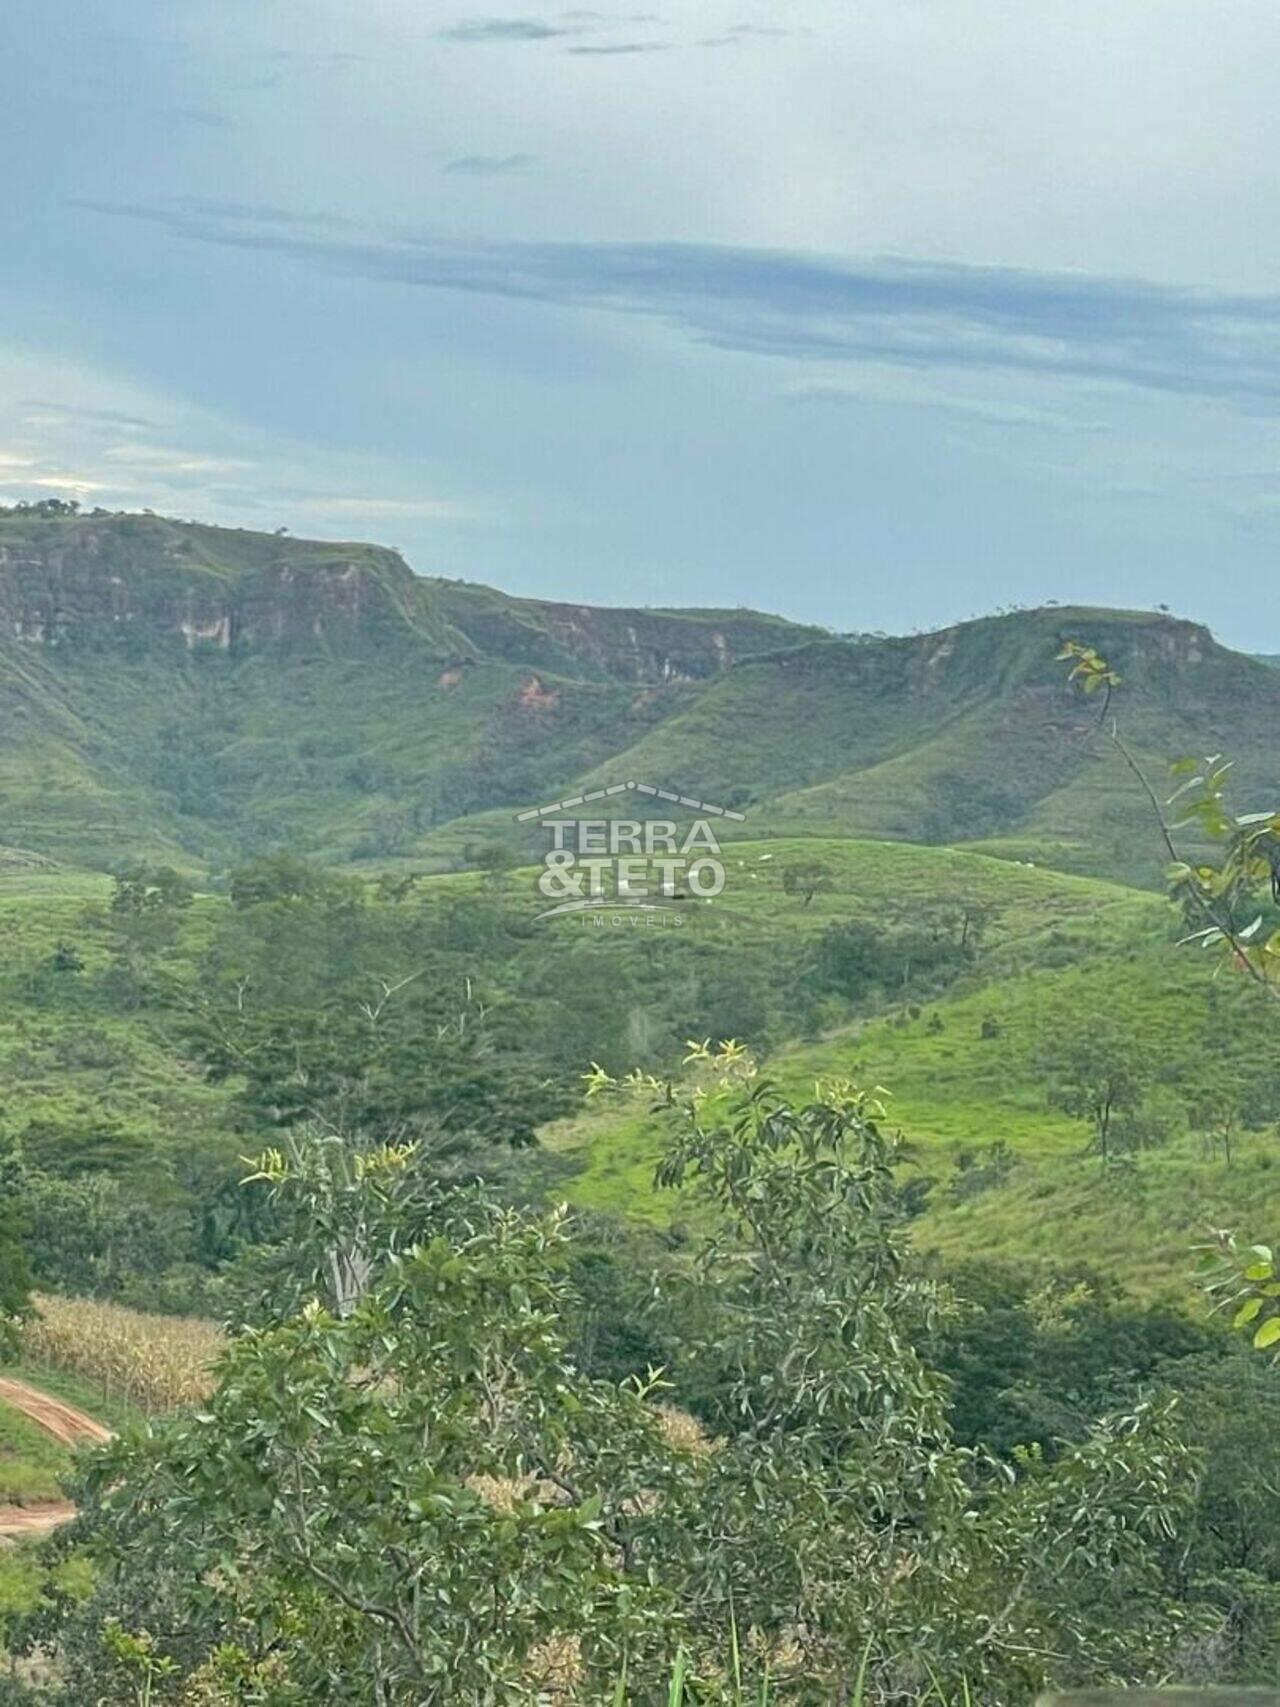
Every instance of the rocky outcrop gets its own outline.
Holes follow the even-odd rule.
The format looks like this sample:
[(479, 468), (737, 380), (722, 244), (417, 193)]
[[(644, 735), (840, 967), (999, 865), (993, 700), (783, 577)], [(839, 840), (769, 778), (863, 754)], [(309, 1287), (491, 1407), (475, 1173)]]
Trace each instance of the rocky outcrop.
[(581, 680), (619, 681), (658, 686), (706, 680), (742, 658), (818, 633), (749, 611), (624, 610), (517, 599), (478, 585), (416, 576), (396, 552), (372, 545), (332, 543), (179, 522), (156, 516), (125, 514), (45, 517), (25, 512), (0, 515), (0, 637), (40, 646), (179, 647), (190, 652), (240, 652), (277, 647), (344, 651), (370, 644), (424, 646), (446, 671), (485, 659)]
[(0, 518), (0, 635), (38, 646), (126, 646), (131, 650), (171, 647), (231, 652), (266, 646), (345, 646), (364, 639), (416, 633), (415, 576), (396, 554), (374, 547), (332, 545), (170, 522), (158, 517), (128, 515), (61, 519)]

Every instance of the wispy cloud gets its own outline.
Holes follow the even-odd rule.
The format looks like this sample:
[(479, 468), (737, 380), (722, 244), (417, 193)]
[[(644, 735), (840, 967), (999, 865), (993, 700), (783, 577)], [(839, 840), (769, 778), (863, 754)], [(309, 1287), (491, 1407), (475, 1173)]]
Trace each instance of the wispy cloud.
[(401, 286), (524, 300), (661, 320), (694, 339), (727, 349), (801, 361), (878, 362), (914, 369), (992, 370), (1101, 380), (1159, 391), (1280, 401), (1280, 296), (1177, 288), (1137, 279), (897, 259), (845, 259), (787, 251), (679, 243), (550, 243), (448, 239), (413, 229), (356, 230), (315, 220), (217, 216), (194, 206), (81, 202), (80, 207), (148, 222), (189, 241), (280, 256), (299, 265)]
[(0, 490), (20, 496), (31, 491), (64, 494), (83, 500), (108, 489), (105, 483), (94, 480), (90, 475), (67, 472), (50, 473), (28, 472), (17, 478), (3, 476), (4, 462), (0, 464)]
[(576, 33), (576, 26), (531, 17), (509, 18), (488, 17), (460, 21), (439, 31), (441, 39), (456, 43), (473, 45), (500, 42), (535, 42), (548, 40)]
[(651, 12), (637, 12), (616, 14), (590, 9), (574, 8), (562, 14), (565, 21), (576, 23), (620, 25), (655, 24), (665, 22), (661, 15)]
[(225, 114), (209, 109), (200, 108), (170, 107), (157, 110), (157, 117), (172, 126), (193, 126), (213, 130), (229, 129), (231, 121)]
[(333, 497), (326, 495), (290, 496), (291, 507), (301, 513), (356, 517), (387, 518), (405, 517), (432, 520), (468, 520), (470, 513), (466, 506), (451, 500), (426, 498), (403, 498), (368, 496)]
[(481, 177), (506, 175), (520, 172), (533, 164), (534, 156), (526, 153), (515, 153), (506, 155), (471, 154), (457, 157), (448, 161), (443, 168), (446, 173)]
[(159, 429), (155, 420), (115, 410), (68, 405), (38, 398), (19, 398), (17, 402), (19, 409), (32, 411), (23, 419), (30, 425), (60, 426), (78, 423), (90, 423), (97, 426), (155, 431)]
[[(554, 18), (525, 16), (517, 17), (485, 17), (459, 20), (437, 32), (440, 39), (456, 44), (471, 45), (551, 42), (566, 38), (604, 35), (638, 25), (652, 25), (662, 22), (656, 15), (647, 13), (611, 14), (590, 10), (577, 9), (559, 14)], [(565, 49), (571, 54), (603, 56), (628, 55), (661, 51), (671, 45), (667, 42), (624, 39), (620, 41), (587, 42)]]
[(294, 520), (327, 534), (348, 537), (355, 527), (376, 533), (399, 524), (417, 530), (469, 524), (490, 508), (446, 491), (425, 489), (421, 463), (327, 450), (259, 431), (195, 407), (183, 399), (140, 389), (114, 375), (0, 346), (0, 502), (55, 494), (110, 508), (147, 506), (166, 512), (242, 524), (273, 525)]
[(614, 44), (586, 44), (573, 46), (565, 50), (570, 54), (581, 56), (622, 56), (643, 54), (666, 51), (671, 44), (663, 42), (625, 42)]
[(953, 417), (996, 428), (1033, 429), (1056, 433), (1093, 435), (1110, 431), (1105, 421), (1020, 403), (957, 395), (924, 385), (913, 375), (904, 379), (898, 387), (870, 383), (804, 382), (787, 388), (782, 395), (787, 402), (806, 405), (860, 406), (921, 409), (936, 417)]
[(194, 450), (153, 444), (127, 443), (107, 447), (101, 453), (102, 457), (114, 465), (122, 465), (141, 474), (167, 476), (223, 474), (236, 473), (254, 467), (254, 462), (244, 458), (213, 456)]
[(367, 61), (368, 55), (351, 51), (319, 51), (303, 49), (275, 49), (266, 56), (269, 60), (284, 64), (323, 66), (327, 67), (348, 65)]
[(710, 48), (738, 45), (753, 39), (785, 39), (805, 36), (811, 33), (806, 29), (795, 29), (779, 26), (764, 26), (747, 23), (737, 23), (718, 33), (702, 38), (697, 45)]

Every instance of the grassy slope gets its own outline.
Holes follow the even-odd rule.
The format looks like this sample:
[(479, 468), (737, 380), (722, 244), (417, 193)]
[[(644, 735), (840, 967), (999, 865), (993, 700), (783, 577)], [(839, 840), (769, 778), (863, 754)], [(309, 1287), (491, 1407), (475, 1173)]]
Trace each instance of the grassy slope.
[(280, 842), (334, 861), (408, 846), (429, 826), (500, 797), (518, 805), (562, 787), (565, 779), (631, 739), (661, 711), (617, 683), (544, 683), (554, 703), (527, 703), (528, 672), (502, 663), (485, 663), (452, 679), (437, 660), (411, 651), (394, 657), (281, 662), (261, 654), (236, 661), (206, 655), (128, 660), (87, 652), (69, 669), (62, 661), (9, 649), (0, 667), (0, 841), (83, 865), (112, 866), (139, 858), (219, 865)]
[[(1120, 1190), (1080, 1155), (1088, 1136), (1080, 1125), (1048, 1109), (1034, 1050), (1065, 1016), (1101, 1005), (1140, 1032), (1171, 1065), (1196, 1059), (1217, 985), (1204, 959), (1171, 947), (1165, 905), (1154, 896), (1105, 882), (1014, 865), (968, 852), (888, 843), (783, 838), (728, 846), (728, 884), (722, 901), (683, 910), (679, 928), (601, 933), (568, 919), (532, 928), (519, 948), (521, 988), (575, 1011), (605, 998), (601, 979), (643, 1007), (677, 1013), (694, 970), (763, 973), (839, 920), (910, 920), (931, 908), (973, 905), (990, 913), (981, 961), (969, 981), (905, 1022), (888, 1013), (777, 1052), (766, 1067), (791, 1095), (804, 1096), (821, 1075), (850, 1075), (889, 1086), (894, 1116), (917, 1148), (919, 1168), (937, 1182), (916, 1234), (926, 1244), (958, 1254), (1090, 1259), (1145, 1291), (1180, 1291), (1187, 1245), (1209, 1222), (1265, 1230), (1280, 1216), (1280, 1171), (1273, 1172), (1267, 1139), (1246, 1138), (1230, 1171), (1187, 1137), (1145, 1157)], [(92, 970), (108, 961), (108, 930), (93, 919), (110, 892), (106, 879), (72, 871), (25, 870), (0, 875), (0, 927), (12, 995), (0, 1015), (0, 1064), (7, 1086), (4, 1126), (14, 1131), (37, 1119), (71, 1131), (115, 1119), (141, 1138), (139, 1157), (175, 1155), (174, 1142), (197, 1133), (235, 1154), (238, 1141), (226, 1126), (227, 1087), (207, 1085), (173, 1042), (165, 1012), (115, 1010), (81, 979), (81, 995), (21, 1000), (22, 979), (57, 977), (43, 966), (58, 940), (74, 941)], [(593, 1107), (548, 1132), (550, 1149), (578, 1170), (567, 1186), (574, 1200), (661, 1221), (674, 1212), (649, 1186), (662, 1134), (642, 1111)], [(965, 1204), (947, 1200), (957, 1149), (1005, 1141), (1018, 1157), (1009, 1178)], [(224, 902), (210, 895), (195, 902), (164, 960), (175, 977), (188, 977)], [(782, 889), (789, 862), (822, 860), (832, 885), (808, 904)], [(428, 880), (416, 905), (450, 908), (455, 898), (485, 887), (474, 875)], [(513, 906), (535, 908), (532, 871), (509, 873), (502, 887)], [(1257, 1044), (1252, 1018), (1238, 1026), (1243, 1069)], [(584, 1068), (592, 1049), (590, 1011), (579, 1013)], [(996, 1038), (981, 1035), (988, 1016), (996, 1021)]]
[[(7, 1089), (0, 1115), (0, 1135), (17, 1133), (32, 1123), (46, 1123), (53, 1129), (91, 1133), (117, 1123), (134, 1137), (138, 1166), (147, 1168), (151, 1196), (163, 1195), (163, 1171), (154, 1171), (154, 1158), (176, 1155), (176, 1146), (200, 1135), (234, 1154), (235, 1142), (226, 1122), (227, 1088), (208, 1084), (196, 1066), (185, 1059), (172, 1038), (172, 1012), (118, 1005), (77, 976), (52, 972), (47, 964), (57, 942), (73, 943), (89, 974), (108, 965), (110, 930), (103, 912), (112, 890), (109, 880), (96, 874), (57, 870), (0, 874), (0, 961), (7, 997), (0, 1005), (0, 1071)], [(199, 899), (183, 920), (181, 937), (162, 955), (162, 963), (175, 978), (190, 978), (195, 955), (207, 937), (213, 909), (225, 904), (208, 897)]]
[(286, 843), (334, 861), (407, 852), (436, 825), (501, 801), (512, 809), (562, 789), (683, 704), (695, 682), (747, 653), (815, 632), (751, 612), (595, 610), (511, 599), (491, 589), (417, 578), (396, 554), (372, 545), (296, 540), (137, 516), (49, 520), (0, 514), (0, 843), (103, 869), (140, 857), (216, 866), (267, 845)]
[[(1037, 1052), (1067, 1018), (1100, 1007), (1137, 1036), (1160, 1060), (1170, 1088), (1205, 1047), (1214, 1001), (1243, 1001), (1231, 1021), (1243, 1073), (1273, 1016), (1249, 1007), (1246, 994), (1214, 982), (1207, 962), (1170, 944), (1162, 903), (1113, 886), (1018, 869), (1012, 901), (996, 920), (981, 980), (928, 1005), (918, 1016), (881, 1015), (815, 1042), (789, 1046), (764, 1063), (764, 1073), (792, 1098), (806, 1098), (820, 1078), (846, 1076), (891, 1090), (891, 1116), (912, 1142), (914, 1168), (935, 1182), (926, 1212), (914, 1225), (921, 1244), (956, 1255), (1092, 1263), (1146, 1294), (1186, 1295), (1187, 1249), (1213, 1225), (1265, 1230), (1280, 1222), (1280, 1177), (1269, 1133), (1242, 1138), (1232, 1167), (1206, 1154), (1201, 1139), (1187, 1133), (1145, 1156), (1117, 1182), (1086, 1156), (1088, 1129), (1049, 1107)], [(663, 1144), (663, 1126), (640, 1105), (589, 1106), (548, 1131), (547, 1142), (580, 1170), (567, 1186), (571, 1200), (660, 1222), (682, 1217), (687, 1207), (652, 1190), (652, 1171)], [(912, 879), (927, 884), (944, 860), (975, 896), (1004, 894), (1009, 869), (970, 855), (867, 847), (862, 900), (870, 911)], [(1015, 1153), (1014, 1167), (1002, 1182), (963, 1203), (950, 1200), (957, 1154), (1001, 1141)], [(998, 1035), (983, 1037), (989, 1019)]]
[(67, 1449), (18, 1411), (0, 1402), (0, 1504), (30, 1504), (36, 1501), (61, 1497), (60, 1476), (69, 1468), (71, 1456)]
[[(602, 933), (570, 918), (533, 926), (537, 901), (533, 870), (509, 872), (499, 893), (528, 926), (512, 945), (516, 985), (573, 1028), (584, 1067), (600, 1045), (592, 1004), (624, 1000), (635, 1005), (633, 1035), (642, 1040), (654, 1014), (676, 1028), (698, 1024), (692, 988), (739, 975), (769, 980), (772, 969), (837, 920), (890, 914), (905, 920), (923, 909), (978, 903), (993, 910), (988, 931), (994, 963), (1009, 970), (1037, 955), (1052, 931), (1077, 944), (1085, 931), (1100, 928), (1117, 936), (1138, 927), (1160, 904), (1111, 885), (1066, 878), (961, 853), (891, 844), (778, 840), (729, 846), (725, 895), (713, 905), (692, 904), (665, 928)], [(210, 1084), (180, 1050), (171, 1010), (119, 1005), (95, 976), (111, 963), (110, 882), (101, 876), (68, 870), (0, 871), (0, 964), (9, 998), (0, 1006), (0, 1065), (7, 1087), (0, 1132), (17, 1133), (33, 1122), (71, 1133), (117, 1124), (131, 1133), (141, 1167), (198, 1137), (233, 1156), (238, 1142), (228, 1123), (229, 1086)], [(226, 901), (207, 894), (181, 917), (177, 939), (161, 952), (161, 965), (178, 981), (190, 980)], [(830, 887), (807, 904), (782, 890), (786, 866), (817, 855), (828, 870)], [(413, 906), (450, 909), (455, 898), (486, 889), (475, 875), (432, 878), (420, 888)], [(85, 976), (52, 972), (48, 960), (61, 940), (73, 944), (87, 966)]]
[(936, 634), (870, 643), (825, 642), (748, 661), (711, 685), (688, 709), (664, 722), (590, 778), (594, 783), (623, 776), (667, 782), (721, 801), (733, 788), (750, 792), (753, 832), (835, 834), (971, 845), (992, 853), (1155, 886), (1164, 862), (1145, 801), (1098, 727), (1095, 702), (1083, 703), (1067, 689), (1056, 653), (1064, 636), (1098, 645), (1124, 678), (1116, 705), (1131, 745), (1160, 788), (1168, 759), (1189, 752), (1224, 751), (1234, 755), (1243, 798), (1272, 794), (1280, 782), (1274, 755), (1280, 726), (1280, 680), (1268, 666), (1217, 646), (1203, 629), (1160, 616), (1095, 610), (1047, 609), (969, 623)]

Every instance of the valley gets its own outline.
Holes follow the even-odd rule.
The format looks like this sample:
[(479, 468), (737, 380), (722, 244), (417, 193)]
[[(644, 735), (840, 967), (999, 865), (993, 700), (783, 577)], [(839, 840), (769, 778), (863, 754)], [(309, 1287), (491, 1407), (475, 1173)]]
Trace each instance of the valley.
[[(642, 1475), (677, 1478), (756, 1450), (731, 1411), (770, 1390), (769, 1335), (842, 1299), (923, 1436), (938, 1437), (969, 1534), (1016, 1522), (963, 1454), (1041, 1466), (1047, 1491), (1092, 1475), (1099, 1415), (1176, 1392), (1196, 1451), (1235, 1452), (1234, 1420), (1205, 1397), (1219, 1383), (1252, 1428), (1272, 1417), (1248, 1358), (1209, 1317), (1191, 1266), (1225, 1228), (1256, 1237), (1280, 1221), (1280, 1087), (1266, 942), (1280, 920), (1257, 861), (1241, 877), (1259, 922), (1208, 951), (1188, 943), (1197, 903), (1166, 896), (1161, 828), (1132, 765), (1165, 791), (1170, 758), (1226, 750), (1242, 810), (1280, 788), (1280, 672), (1165, 614), (1041, 608), (904, 638), (829, 635), (745, 611), (616, 611), (549, 605), (413, 574), (394, 553), (129, 516), (0, 516), (0, 1295), (15, 1374), (0, 1378), (0, 1533), (23, 1544), (0, 1556), (0, 1639), (30, 1647), (69, 1570), (68, 1630), (133, 1593), (95, 1551), (122, 1521), (145, 1537), (151, 1594), (174, 1593), (168, 1529), (185, 1526), (213, 1563), (258, 1535), (262, 1466), (290, 1440), (289, 1475), (319, 1476), (351, 1525), (382, 1533), (374, 1478), (361, 1492), (336, 1442), (443, 1429), (459, 1461), (443, 1480), (505, 1514), (525, 1446), (479, 1470), (468, 1455), (487, 1429), (467, 1338), (416, 1339), (453, 1285), (476, 1286), (439, 1319), (491, 1319), (560, 1374), (536, 1401), (644, 1429), (655, 1414), (685, 1445)], [(545, 918), (548, 831), (531, 812), (553, 802), (604, 820), (708, 819), (720, 883), (708, 894), (642, 854), (625, 880), (607, 856), (601, 908)], [(848, 1388), (848, 1457), (905, 1451), (816, 1326), (806, 1354)], [(31, 1387), (119, 1431), (97, 1470), (33, 1422)], [(1150, 1590), (1172, 1617), (1219, 1618), (1225, 1554), (1202, 1540), (1205, 1581)], [(1256, 1669), (1279, 1565), (1250, 1565), (1233, 1665)], [(1099, 703), (1068, 678), (1062, 645), (1097, 646), (1116, 682)], [(1225, 833), (1210, 798), (1179, 839), (1194, 859), (1218, 860)], [(1016, 1643), (990, 1666), (994, 1701), (1018, 1700)], [(404, 1455), (396, 1522), (420, 1525), (424, 1498)], [(65, 1561), (24, 1543), (70, 1520), (81, 1509)], [(1087, 1606), (1055, 1612), (1084, 1645), (1102, 1640)], [(771, 1281), (775, 1216), (795, 1269)], [(674, 1409), (626, 1408), (652, 1378)], [(864, 1470), (851, 1471), (843, 1522), (854, 1533)], [(564, 1506), (528, 1498), (529, 1521), (551, 1523)], [(444, 1393), (468, 1423), (422, 1413)], [(146, 1416), (161, 1446), (139, 1447), (131, 1426)], [(756, 1312), (748, 1344), (734, 1340), (737, 1310)], [(903, 1586), (902, 1649), (919, 1610)], [(718, 1497), (700, 1480), (689, 1524)], [(828, 1421), (808, 1418), (819, 1465)], [(707, 1665), (722, 1607), (699, 1638)], [(694, 1355), (707, 1320), (725, 1337)]]

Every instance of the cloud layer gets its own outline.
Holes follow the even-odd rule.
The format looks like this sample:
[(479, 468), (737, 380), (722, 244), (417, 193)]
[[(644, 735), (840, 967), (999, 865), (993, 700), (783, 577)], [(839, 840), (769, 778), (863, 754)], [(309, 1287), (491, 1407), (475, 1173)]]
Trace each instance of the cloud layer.
[[(1245, 399), (1268, 406), (1280, 399), (1280, 296), (1181, 289), (1141, 280), (897, 259), (847, 259), (776, 250), (682, 243), (552, 243), (451, 239), (416, 230), (364, 229), (267, 209), (220, 211), (206, 204), (150, 205), (96, 201), (79, 204), (102, 214), (145, 222), (191, 242), (262, 253), (313, 269), (399, 286), (488, 296), (661, 320), (691, 338), (726, 349), (800, 361), (877, 362), (906, 367), (1004, 371), (1100, 381), (1163, 392)], [(455, 163), (455, 170), (512, 170), (523, 157)]]

